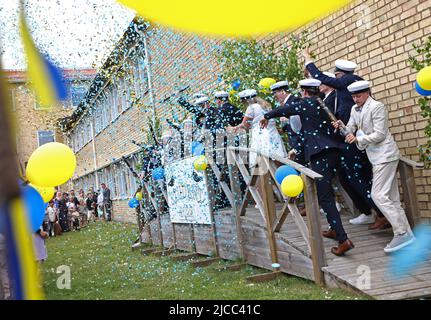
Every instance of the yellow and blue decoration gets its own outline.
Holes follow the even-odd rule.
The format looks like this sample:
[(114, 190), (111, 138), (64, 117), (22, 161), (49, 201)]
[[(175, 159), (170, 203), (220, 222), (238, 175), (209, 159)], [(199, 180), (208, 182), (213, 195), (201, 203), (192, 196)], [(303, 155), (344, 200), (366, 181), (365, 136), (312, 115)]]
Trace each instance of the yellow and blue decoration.
[[(217, 36), (240, 37), (292, 30), (307, 23), (337, 10), (348, 4), (352, 0), (310, 0), (306, 1), (288, 0), (273, 0), (269, 5), (256, 0), (240, 0), (236, 1), (224, 0), (215, 1), (185, 0), (180, 1), (174, 0), (157, 1), (151, 0), (118, 0), (118, 2), (138, 12), (138, 14), (150, 21), (166, 26), (193, 33)], [(229, 8), (225, 10), (220, 15), (220, 8)], [(275, 8), (288, 8), (279, 10)]]
[(418, 93), (423, 96), (431, 96), (431, 66), (430, 66), (423, 68), (417, 75), (415, 84), (415, 88)]
[(304, 187), (304, 184), (302, 179), (300, 176), (293, 174), (290, 175), (284, 178), (281, 184), (281, 189), (284, 195), (290, 197), (295, 197), (299, 196), (302, 192)]
[[(30, 220), (31, 208), (34, 214), (36, 204), (28, 201), (32, 201), (31, 195), (22, 194), (21, 198), (15, 198), (0, 206), (0, 224), (7, 240), (6, 244), (8, 268), (11, 281), (14, 287), (13, 298), (17, 300), (39, 300), (44, 299), (44, 295), (40, 286), (40, 282), (34, 250), (33, 243), (32, 234), (35, 230), (34, 226), (31, 226)], [(40, 211), (43, 220), (44, 209), (43, 202), (39, 195), (42, 208)], [(33, 189), (37, 195), (39, 194)]]
[(271, 92), (270, 87), (277, 82), (276, 81), (276, 80), (272, 78), (264, 78), (260, 80), (259, 85), (258, 83), (261, 92), (265, 93), (269, 93)]
[(205, 156), (203, 155), (201, 156), (199, 156), (194, 162), (194, 166), (195, 170), (199, 171), (203, 171), (207, 169), (208, 162)]
[(42, 55), (37, 48), (30, 35), (25, 19), (23, 11), (22, 10), (20, 18), (20, 29), (25, 53), (27, 60), (27, 67), (30, 83), (34, 90), (39, 104), (45, 108), (52, 107), (62, 100), (66, 100), (68, 96), (66, 87), (63, 80), (62, 73), (54, 64), (50, 62), (49, 58)]

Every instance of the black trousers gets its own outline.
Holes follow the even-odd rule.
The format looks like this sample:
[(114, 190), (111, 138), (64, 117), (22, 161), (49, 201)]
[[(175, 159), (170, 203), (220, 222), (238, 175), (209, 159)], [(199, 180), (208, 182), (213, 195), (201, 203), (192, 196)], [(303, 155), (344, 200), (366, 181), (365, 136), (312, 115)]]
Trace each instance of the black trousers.
[(342, 224), (340, 214), (336, 207), (335, 197), (332, 182), (333, 178), (340, 172), (341, 168), (340, 149), (329, 149), (312, 156), (310, 160), (311, 168), (314, 171), (322, 175), (322, 179), (316, 181), (319, 204), (324, 211), (328, 222), (332, 230), (336, 231), (336, 239), (341, 243), (347, 240), (347, 235)]
[(372, 214), (371, 209), (373, 209), (377, 212), (378, 216), (383, 217), (383, 215), (374, 202), (371, 197), (372, 177), (372, 166), (365, 152), (360, 150), (354, 145), (345, 144), (345, 148), (340, 153), (342, 166), (338, 176), (341, 184), (349, 195), (357, 209), (362, 213), (368, 215)]

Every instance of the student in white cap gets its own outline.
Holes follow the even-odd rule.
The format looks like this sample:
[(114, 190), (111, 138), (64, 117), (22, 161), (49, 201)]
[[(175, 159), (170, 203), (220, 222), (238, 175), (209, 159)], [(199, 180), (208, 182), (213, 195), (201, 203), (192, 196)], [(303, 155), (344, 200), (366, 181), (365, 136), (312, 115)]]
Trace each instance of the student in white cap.
[(330, 123), (328, 116), (320, 105), (317, 99), (320, 94), (319, 88), (321, 84), (320, 80), (312, 79), (306, 79), (299, 82), (301, 88), (303, 92), (303, 98), (293, 102), (266, 114), (261, 122), (261, 126), (265, 127), (270, 119), (277, 116), (284, 116), (299, 115), (302, 123), (304, 140), (304, 148), (306, 161), (310, 163), (312, 170), (322, 175), (322, 179), (316, 181), (319, 204), (326, 214), (327, 220), (331, 228), (327, 231), (322, 232), (324, 236), (338, 241), (338, 246), (331, 248), (331, 252), (335, 255), (340, 256), (355, 247), (349, 239), (344, 229), (341, 218), (336, 206), (335, 197), (332, 185), (333, 178), (340, 172), (341, 168), (340, 152), (343, 147), (337, 140), (336, 135)]
[[(414, 242), (415, 240), (407, 219), (405, 212), (401, 205), (397, 179), (397, 169), (400, 157), (400, 152), (389, 130), (387, 110), (383, 104), (373, 99), (371, 95), (370, 83), (367, 81), (360, 81), (354, 83), (348, 87), (356, 104), (353, 106), (350, 119), (347, 125), (347, 130), (349, 133), (346, 137), (346, 141), (351, 144), (356, 144), (359, 149), (365, 150), (373, 167), (373, 181), (372, 185), (371, 196), (386, 218), (391, 223), (394, 234), (394, 238), (384, 249), (385, 252), (390, 253), (398, 250)], [(332, 124), (337, 128), (344, 123), (339, 121)]]
[(242, 121), (244, 115), (241, 110), (240, 110), (229, 102), (229, 93), (224, 91), (218, 91), (214, 93), (214, 97), (216, 101), (217, 107), (218, 105), (219, 114), (223, 123), (223, 128), (230, 126), (235, 126), (239, 125)]
[[(306, 165), (303, 149), (302, 142), (302, 124), (299, 115), (295, 115), (288, 118), (281, 117), (281, 121), (285, 123), (282, 128), (284, 132), (288, 133), (288, 141), (291, 149), (288, 153), (288, 157), (292, 160), (294, 160), (302, 165)], [(299, 98), (291, 94), (288, 81), (279, 81), (271, 86), (272, 94), (277, 103), (281, 106), (291, 103)], [(274, 109), (273, 112), (277, 113), (278, 109)]]
[[(271, 104), (263, 99), (257, 96), (257, 90), (249, 89), (240, 92), (238, 95), (247, 108), (242, 123), (230, 130), (237, 133), (240, 129), (251, 130), (251, 137), (250, 148), (268, 154), (272, 154), (283, 158), (286, 157), (286, 152), (284, 144), (278, 131), (274, 119), (265, 129), (261, 129), (258, 122), (263, 118), (265, 114), (272, 110)], [(257, 154), (253, 152), (250, 152), (249, 157), (249, 164), (250, 168), (256, 167), (256, 162)]]

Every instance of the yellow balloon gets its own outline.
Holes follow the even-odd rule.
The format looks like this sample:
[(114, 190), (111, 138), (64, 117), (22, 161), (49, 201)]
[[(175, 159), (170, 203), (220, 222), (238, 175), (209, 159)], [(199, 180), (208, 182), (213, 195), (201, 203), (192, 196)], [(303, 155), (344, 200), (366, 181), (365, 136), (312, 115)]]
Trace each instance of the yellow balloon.
[(27, 178), (32, 184), (43, 187), (51, 187), (61, 185), (67, 182), (73, 175), (75, 171), (77, 163), (76, 162), (76, 158), (72, 150), (67, 146), (63, 144), (54, 142), (43, 145), (34, 151), (29, 160), (26, 170), (26, 174)]
[(194, 166), (195, 170), (199, 171), (203, 171), (206, 170), (208, 163), (206, 157), (203, 155), (202, 155), (194, 161)]
[(423, 68), (417, 75), (417, 82), (419, 86), (423, 89), (427, 91), (431, 91), (431, 66), (430, 66)]
[(271, 87), (271, 85), (275, 84), (276, 82), (276, 80), (272, 78), (265, 78), (261, 80), (260, 79), (259, 86), (260, 87), (264, 89), (267, 89)]
[(30, 184), (31, 188), (32, 187), (41, 195), (44, 202), (45, 203), (46, 203), (53, 199), (55, 195), (56, 191), (57, 190), (53, 187), (43, 187)]
[(246, 36), (291, 30), (339, 9), (352, 0), (310, 0), (306, 1), (288, 0), (274, 0), (270, 3), (254, 0), (239, 0), (235, 1), (225, 0), (213, 1), (191, 0), (167, 0), (163, 1), (147, 0), (117, 0), (122, 4), (138, 12), (142, 17), (159, 24), (181, 30), (201, 34), (233, 37), (238, 36)]
[(142, 193), (141, 192), (137, 192), (135, 196), (136, 200), (141, 201), (143, 197), (142, 198)]
[(300, 176), (292, 174), (284, 178), (282, 182), (281, 187), (283, 194), (289, 197), (295, 197), (299, 195), (303, 190), (304, 184), (302, 179)]

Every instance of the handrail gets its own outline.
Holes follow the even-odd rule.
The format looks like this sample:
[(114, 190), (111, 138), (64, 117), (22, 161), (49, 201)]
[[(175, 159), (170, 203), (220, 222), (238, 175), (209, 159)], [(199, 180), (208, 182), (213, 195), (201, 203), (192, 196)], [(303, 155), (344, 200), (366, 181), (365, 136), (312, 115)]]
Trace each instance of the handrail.
[(412, 167), (415, 169), (424, 169), (424, 164), (422, 163), (420, 163), (405, 157), (401, 157), (400, 160), (402, 162), (403, 162)]
[(263, 156), (267, 158), (273, 159), (281, 163), (292, 166), (293, 168), (307, 176), (315, 180), (317, 179), (321, 179), (324, 177), (323, 176), (304, 166), (286, 158), (282, 158), (276, 155), (267, 153), (253, 149), (241, 147), (228, 147), (228, 149), (236, 151), (251, 152), (253, 152), (259, 155)]

